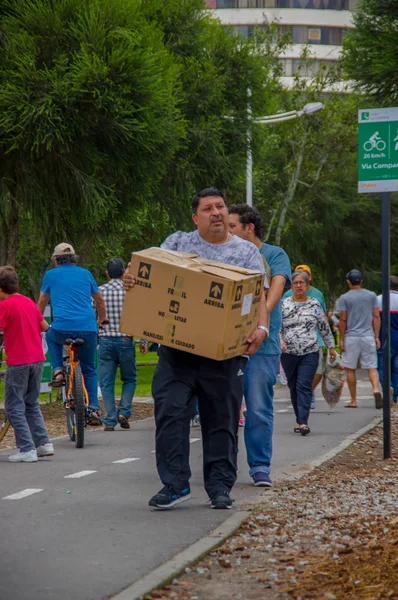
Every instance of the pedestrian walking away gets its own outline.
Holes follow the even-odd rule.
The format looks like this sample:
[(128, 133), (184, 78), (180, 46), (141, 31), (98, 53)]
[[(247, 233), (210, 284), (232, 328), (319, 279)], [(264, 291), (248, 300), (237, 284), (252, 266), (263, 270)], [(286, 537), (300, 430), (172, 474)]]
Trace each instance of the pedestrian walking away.
[[(158, 473), (164, 487), (149, 500), (150, 507), (163, 509), (170, 508), (190, 498), (189, 435), (194, 396), (198, 399), (203, 448), (203, 469), (205, 489), (210, 499), (210, 507), (217, 509), (228, 509), (232, 507), (230, 492), (236, 480), (237, 473), (238, 431), (239, 414), (243, 393), (243, 376), (248, 358), (240, 356), (227, 360), (217, 361), (162, 346), (159, 350), (159, 361), (154, 375), (152, 388), (155, 406), (156, 440), (156, 457)], [(161, 247), (165, 249), (193, 253), (201, 257), (255, 270), (264, 274), (263, 260), (255, 245), (228, 232), (228, 211), (222, 192), (215, 188), (206, 188), (197, 194), (192, 201), (192, 217), (197, 229), (189, 233), (178, 231), (167, 238)], [(260, 301), (258, 327), (247, 340), (247, 356), (253, 356), (267, 335), (269, 320), (263, 293)], [(132, 287), (136, 281), (131, 275), (125, 275), (125, 287)], [(264, 286), (269, 287), (266, 277)]]
[[(397, 403), (398, 397), (398, 276), (390, 276), (390, 347), (391, 357), (391, 381), (390, 383), (393, 403)], [(380, 347), (377, 351), (378, 365), (378, 371), (381, 385), (383, 385), (383, 339), (381, 334), (380, 337)], [(381, 318), (381, 324), (383, 319), (382, 306), (382, 294), (377, 297), (378, 306)], [(380, 327), (380, 333), (382, 333), (382, 327)]]
[(48, 325), (33, 301), (19, 293), (19, 283), (16, 270), (9, 266), (0, 267), (0, 327), (3, 331), (7, 368), (5, 375), (5, 411), (14, 430), (16, 443), (19, 452), (9, 456), (8, 461), (13, 462), (37, 462), (39, 457), (52, 456), (54, 452), (53, 445), (50, 441), (38, 401), (43, 365), (45, 359), (41, 333), (48, 329)]
[(51, 301), (52, 314), (53, 318), (52, 325), (46, 335), (53, 372), (53, 386), (65, 385), (65, 377), (63, 371), (63, 345), (66, 338), (83, 339), (84, 344), (80, 346), (77, 351), (89, 399), (89, 425), (100, 425), (98, 394), (98, 380), (95, 359), (97, 343), (97, 325), (95, 312), (91, 302), (92, 297), (97, 309), (99, 324), (107, 320), (104, 302), (95, 280), (89, 270), (77, 266), (77, 257), (72, 246), (67, 243), (61, 243), (55, 247), (52, 257), (55, 268), (49, 270), (45, 273), (42, 283), (38, 304), (39, 309), (43, 313), (46, 306)]
[(317, 328), (329, 350), (332, 361), (336, 359), (333, 336), (323, 310), (318, 300), (307, 295), (311, 283), (307, 272), (303, 271), (292, 274), (292, 283), (293, 295), (282, 300), (282, 328), (281, 332), (282, 344), (282, 355), (281, 360), (283, 368), (287, 377), (292, 403), (296, 418), (296, 425), (293, 431), (304, 436), (310, 433), (308, 422), (312, 393), (312, 386), (313, 378), (317, 368), (319, 356), (319, 346), (317, 338)]
[(229, 232), (255, 244), (259, 250), (264, 260), (267, 276), (270, 282), (270, 288), (268, 292), (266, 302), (268, 311), (270, 315), (270, 330), (269, 335), (254, 355), (249, 358), (244, 377), (244, 393), (246, 405), (246, 415), (244, 435), (248, 463), (250, 469), (249, 473), (255, 486), (268, 487), (272, 485), (271, 476), (272, 442), (274, 419), (273, 399), (281, 351), (280, 338), (280, 331), (282, 322), (281, 301), (282, 293), (291, 285), (291, 270), (289, 257), (282, 248), (261, 242), (263, 225), (261, 215), (256, 209), (245, 204), (233, 205), (229, 208)]
[[(133, 408), (133, 399), (136, 387), (136, 365), (135, 346), (133, 337), (119, 331), (119, 324), (125, 293), (122, 280), (125, 267), (123, 261), (119, 258), (113, 258), (108, 261), (105, 272), (110, 281), (99, 288), (103, 298), (109, 324), (99, 327), (99, 346), (98, 350), (99, 364), (99, 382), (104, 404), (105, 414), (102, 420), (105, 431), (113, 431), (118, 422), (122, 429), (130, 429), (129, 421)], [(119, 404), (116, 408), (115, 393), (115, 387), (116, 373), (119, 366), (122, 384), (122, 390)], [(141, 341), (140, 346), (141, 352), (145, 354), (149, 345)]]
[(341, 296), (337, 302), (337, 308), (340, 312), (339, 328), (340, 332), (340, 346), (343, 362), (347, 375), (347, 382), (351, 397), (350, 402), (346, 404), (346, 408), (357, 408), (356, 385), (356, 371), (359, 362), (362, 369), (367, 369), (372, 388), (375, 401), (375, 408), (382, 409), (382, 398), (379, 388), (379, 377), (377, 369), (377, 351), (380, 347), (379, 333), (380, 329), (380, 314), (376, 294), (362, 287), (363, 279), (361, 272), (355, 268), (345, 275), (349, 291)]
[[(319, 348), (318, 366), (312, 383), (312, 389), (311, 410), (316, 408), (315, 390), (321, 381), (325, 370), (326, 363), (324, 357), (325, 344), (318, 328), (317, 329), (317, 337)], [(317, 299), (326, 314), (326, 302), (323, 293), (312, 285), (312, 272), (310, 267), (305, 264), (300, 264), (295, 268), (295, 272), (306, 272), (309, 276), (310, 285), (306, 295), (309, 297)], [(291, 297), (293, 292), (290, 290), (284, 293), (284, 297)]]

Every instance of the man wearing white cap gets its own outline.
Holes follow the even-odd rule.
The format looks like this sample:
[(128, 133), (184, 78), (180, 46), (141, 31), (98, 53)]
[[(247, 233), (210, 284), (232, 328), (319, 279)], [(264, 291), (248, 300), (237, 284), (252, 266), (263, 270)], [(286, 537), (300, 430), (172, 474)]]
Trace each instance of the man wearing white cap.
[(97, 340), (97, 321), (91, 298), (94, 300), (98, 315), (99, 324), (106, 320), (106, 311), (104, 302), (95, 280), (89, 270), (76, 266), (77, 258), (72, 245), (62, 242), (55, 247), (52, 257), (55, 268), (50, 270), (45, 273), (42, 283), (38, 306), (42, 313), (49, 302), (51, 302), (53, 319), (52, 324), (46, 335), (53, 371), (53, 386), (59, 386), (65, 384), (65, 377), (63, 371), (63, 345), (66, 338), (80, 338), (84, 340), (84, 344), (77, 350), (89, 399), (90, 418), (89, 424), (100, 424), (98, 396), (98, 383), (95, 359)]

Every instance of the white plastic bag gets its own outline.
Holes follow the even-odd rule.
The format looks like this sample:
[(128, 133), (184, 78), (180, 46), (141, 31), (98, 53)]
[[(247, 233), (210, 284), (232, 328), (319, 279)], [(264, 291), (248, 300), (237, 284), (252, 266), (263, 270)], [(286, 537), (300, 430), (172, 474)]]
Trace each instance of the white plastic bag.
[(48, 350), (48, 346), (46, 340), (46, 336), (45, 332), (42, 332), (42, 341), (43, 351), (45, 355), (47, 354)]
[(322, 394), (327, 403), (332, 407), (338, 403), (341, 396), (344, 384), (344, 367), (342, 363), (341, 358), (338, 354), (335, 361), (330, 361), (330, 355), (328, 354), (325, 373), (324, 372), (322, 383)]

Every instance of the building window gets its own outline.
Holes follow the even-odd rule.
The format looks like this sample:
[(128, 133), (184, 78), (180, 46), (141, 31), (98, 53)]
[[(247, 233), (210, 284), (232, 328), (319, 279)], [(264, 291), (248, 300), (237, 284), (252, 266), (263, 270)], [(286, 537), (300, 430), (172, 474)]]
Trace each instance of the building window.
[(300, 59), (284, 59), (280, 58), (279, 61), (283, 67), (284, 76), (289, 77), (298, 74), (302, 77), (311, 77), (315, 74), (318, 73), (322, 66), (330, 66), (330, 61), (319, 60), (315, 59), (308, 61), (304, 61)]

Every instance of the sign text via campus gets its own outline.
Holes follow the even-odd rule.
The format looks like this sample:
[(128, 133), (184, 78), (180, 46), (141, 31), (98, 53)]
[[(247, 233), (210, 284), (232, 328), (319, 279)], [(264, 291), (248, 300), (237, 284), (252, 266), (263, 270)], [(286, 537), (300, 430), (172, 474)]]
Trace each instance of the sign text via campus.
[(358, 193), (398, 191), (398, 107), (384, 108), (359, 110), (358, 118)]

